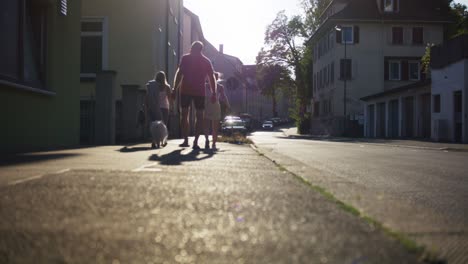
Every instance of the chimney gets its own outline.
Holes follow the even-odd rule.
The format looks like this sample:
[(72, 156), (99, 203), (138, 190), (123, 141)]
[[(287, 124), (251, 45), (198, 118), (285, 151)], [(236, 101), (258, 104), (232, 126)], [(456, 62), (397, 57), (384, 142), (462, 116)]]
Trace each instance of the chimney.
[(222, 44), (220, 44), (219, 47), (219, 53), (223, 54), (223, 49), (224, 45)]

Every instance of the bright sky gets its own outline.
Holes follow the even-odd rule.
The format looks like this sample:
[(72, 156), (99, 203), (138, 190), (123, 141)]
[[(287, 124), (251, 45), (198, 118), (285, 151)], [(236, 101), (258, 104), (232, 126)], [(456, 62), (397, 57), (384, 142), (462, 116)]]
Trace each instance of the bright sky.
[(266, 28), (274, 19), (279, 11), (286, 10), (287, 15), (300, 14), (299, 0), (184, 0), (184, 6), (199, 16), (205, 38), (218, 49), (220, 44), (224, 44), (224, 53), (238, 57), (245, 65), (250, 64), (255, 64), (255, 58), (264, 42), (264, 35)]
[[(224, 53), (238, 57), (245, 65), (250, 64), (255, 64), (255, 58), (264, 43), (264, 35), (266, 27), (273, 21), (279, 11), (284, 10), (288, 16), (301, 14), (301, 9), (299, 5), (300, 0), (184, 0), (184, 6), (199, 16), (204, 34), (205, 38), (218, 49), (219, 44), (224, 44)], [(458, 2), (468, 5), (468, 0), (459, 0)]]

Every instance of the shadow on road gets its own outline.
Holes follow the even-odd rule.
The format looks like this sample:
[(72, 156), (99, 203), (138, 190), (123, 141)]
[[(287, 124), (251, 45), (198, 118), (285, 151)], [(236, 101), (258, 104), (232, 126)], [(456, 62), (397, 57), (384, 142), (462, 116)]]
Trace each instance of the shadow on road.
[(4, 156), (0, 156), (0, 167), (15, 165), (29, 163), (41, 162), (54, 160), (61, 159), (70, 158), (82, 155), (83, 154), (71, 153), (51, 153), (47, 154), (43, 153), (32, 153), (30, 154), (20, 154)]
[[(178, 165), (182, 165), (182, 163), (187, 162), (199, 161), (207, 159), (213, 157), (216, 151), (210, 150), (193, 150), (186, 154), (182, 154), (183, 149), (179, 149), (170, 153), (159, 156), (158, 154), (154, 154), (149, 157), (149, 161), (156, 161), (163, 165), (172, 165), (170, 166)], [(200, 156), (205, 153), (207, 155)]]
[(121, 148), (117, 151), (124, 153), (129, 153), (141, 151), (147, 151), (152, 150), (151, 147), (128, 147), (126, 146)]

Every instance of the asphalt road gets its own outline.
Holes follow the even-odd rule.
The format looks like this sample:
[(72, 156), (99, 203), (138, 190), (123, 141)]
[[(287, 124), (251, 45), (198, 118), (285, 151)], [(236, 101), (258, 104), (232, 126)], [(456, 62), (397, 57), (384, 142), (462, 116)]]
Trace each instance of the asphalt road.
[(288, 138), (281, 132), (256, 132), (250, 137), (262, 152), (289, 170), (307, 179), (313, 184), (324, 188), (341, 200), (359, 209), (362, 213), (375, 219), (395, 231), (401, 232), (445, 258), (451, 263), (468, 263), (468, 153), (462, 152), (439, 151), (348, 142), (339, 142)]
[(401, 244), (370, 224), (344, 210), (288, 173), (281, 170), (269, 160), (249, 147), (220, 143), (218, 152), (206, 151), (198, 152), (177, 147), (178, 141), (161, 150), (149, 150), (146, 145), (123, 148), (117, 146), (101, 147), (25, 155), (0, 163), (0, 263), (259, 263), (343, 263), (356, 264), (379, 263), (417, 263), (417, 256), (408, 252)]

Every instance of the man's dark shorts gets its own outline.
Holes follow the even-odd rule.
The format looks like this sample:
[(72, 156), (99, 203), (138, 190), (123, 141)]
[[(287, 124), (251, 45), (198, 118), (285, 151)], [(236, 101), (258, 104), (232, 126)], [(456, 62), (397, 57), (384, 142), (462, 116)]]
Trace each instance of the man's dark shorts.
[(205, 97), (203, 96), (182, 95), (181, 95), (181, 107), (184, 108), (188, 108), (193, 100), (196, 109), (199, 110), (204, 110), (205, 108)]

